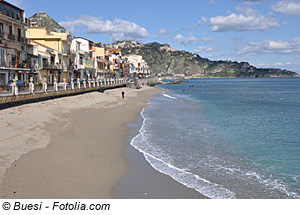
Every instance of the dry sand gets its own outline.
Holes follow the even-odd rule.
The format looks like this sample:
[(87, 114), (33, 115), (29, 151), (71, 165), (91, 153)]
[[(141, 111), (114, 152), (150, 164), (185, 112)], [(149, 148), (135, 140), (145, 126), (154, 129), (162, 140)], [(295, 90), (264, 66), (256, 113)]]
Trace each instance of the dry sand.
[[(15, 107), (0, 111), (0, 198), (74, 198), (78, 199), (87, 198), (117, 198), (113, 194), (113, 188), (120, 183), (123, 176), (127, 173), (129, 168), (125, 156), (125, 149), (128, 144), (127, 137), (130, 129), (125, 124), (135, 121), (151, 96), (162, 92), (157, 88), (144, 87), (140, 90), (124, 88), (109, 90), (102, 93), (96, 92)], [(180, 185), (166, 176), (164, 184), (175, 183), (175, 187)], [(121, 99), (121, 91), (125, 91), (125, 99)], [(193, 198), (201, 198), (201, 195), (193, 194)], [(187, 187), (183, 192), (191, 192)], [(181, 188), (178, 192), (182, 192)]]

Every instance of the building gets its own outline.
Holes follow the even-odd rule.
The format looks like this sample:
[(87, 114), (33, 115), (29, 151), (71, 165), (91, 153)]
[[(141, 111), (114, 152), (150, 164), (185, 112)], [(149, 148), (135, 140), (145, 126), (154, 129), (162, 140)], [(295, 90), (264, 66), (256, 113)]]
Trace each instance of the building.
[(21, 9), (3, 0), (0, 0), (0, 85), (6, 85), (9, 81), (13, 79), (17, 76), (19, 80), (28, 81), (32, 73), (30, 60), (27, 59), (27, 44), (25, 32), (25, 26), (28, 24), (26, 19), (24, 10)]
[(101, 79), (106, 78), (106, 77), (109, 72), (109, 66), (110, 62), (107, 60), (106, 60), (105, 56), (106, 52), (105, 48), (101, 47), (93, 47), (94, 52), (96, 57), (95, 65), (96, 71), (96, 77)]
[(145, 77), (150, 74), (150, 71), (147, 63), (143, 58), (141, 55), (128, 54), (130, 55), (126, 55), (126, 59), (127, 58), (130, 65), (129, 73), (130, 73), (132, 77), (132, 75), (141, 77)]
[(80, 37), (74, 37), (72, 41), (71, 47), (71, 52), (75, 55), (74, 60), (75, 76), (76, 78), (80, 78), (81, 80), (86, 79), (86, 80), (90, 79), (94, 79), (96, 76), (96, 64), (95, 66), (96, 56), (95, 51), (93, 48), (93, 42), (87, 39)]
[(65, 78), (68, 83), (73, 79), (74, 74), (73, 73), (74, 71), (72, 65), (72, 56), (70, 50), (71, 43), (72, 41), (72, 37), (66, 33), (62, 33), (53, 31), (48, 27), (32, 26), (27, 26), (26, 36), (28, 40), (31, 45), (38, 46), (39, 56), (39, 82), (42, 82), (45, 77), (48, 83), (52, 84), (56, 76), (57, 82), (62, 82)]
[(106, 51), (106, 55), (107, 55), (110, 62), (110, 66), (109, 64), (110, 70), (110, 76), (119, 78), (124, 76), (124, 58), (123, 58), (121, 53), (121, 49), (114, 48), (116, 49), (107, 49)]

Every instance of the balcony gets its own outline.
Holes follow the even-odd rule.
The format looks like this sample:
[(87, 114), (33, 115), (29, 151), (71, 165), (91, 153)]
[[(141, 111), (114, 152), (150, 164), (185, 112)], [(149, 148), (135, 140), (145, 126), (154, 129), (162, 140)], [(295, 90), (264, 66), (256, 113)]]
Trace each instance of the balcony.
[(14, 34), (7, 34), (3, 32), (0, 32), (0, 37), (4, 39), (10, 40), (23, 43), (27, 43), (27, 39), (23, 37), (12, 35)]
[(43, 64), (42, 68), (46, 70), (57, 69), (54, 63), (43, 62)]
[(7, 38), (11, 40), (15, 40), (15, 35), (9, 34), (7, 34)]
[(23, 63), (25, 62), (17, 63), (17, 64), (14, 62), (15, 63), (11, 62), (7, 62), (7, 63), (4, 61), (0, 61), (0, 67), (13, 68), (25, 68), (29, 69), (31, 68), (31, 64), (29, 63)]
[(17, 37), (17, 41), (19, 42), (26, 43), (26, 39), (22, 37)]
[(19, 14), (11, 12), (6, 10), (5, 12), (0, 12), (0, 16), (9, 20), (14, 20), (14, 21), (19, 23), (22, 24), (27, 24), (28, 26), (29, 22), (29, 21), (26, 17), (25, 20), (23, 19), (22, 14)]

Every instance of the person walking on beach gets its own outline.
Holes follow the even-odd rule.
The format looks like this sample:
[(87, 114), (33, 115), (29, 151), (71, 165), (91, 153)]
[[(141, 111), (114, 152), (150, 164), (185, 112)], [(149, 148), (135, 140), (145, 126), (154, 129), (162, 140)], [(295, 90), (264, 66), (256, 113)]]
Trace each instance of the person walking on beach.
[(125, 96), (125, 92), (123, 90), (121, 93), (123, 100)]

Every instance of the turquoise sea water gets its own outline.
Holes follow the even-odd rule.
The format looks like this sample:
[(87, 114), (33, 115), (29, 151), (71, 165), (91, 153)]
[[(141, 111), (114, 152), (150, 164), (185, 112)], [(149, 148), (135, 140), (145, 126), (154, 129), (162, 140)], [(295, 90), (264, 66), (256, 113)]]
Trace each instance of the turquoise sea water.
[(167, 84), (158, 86), (168, 91), (150, 100), (149, 104), (150, 108), (145, 108), (142, 113), (144, 121), (139, 135), (132, 139), (131, 144), (145, 155), (146, 159), (155, 169), (168, 175), (183, 184), (211, 198), (300, 198), (300, 78), (280, 78), (278, 79), (194, 79), (179, 85), (171, 85)]

